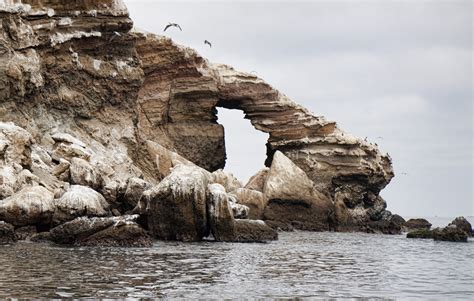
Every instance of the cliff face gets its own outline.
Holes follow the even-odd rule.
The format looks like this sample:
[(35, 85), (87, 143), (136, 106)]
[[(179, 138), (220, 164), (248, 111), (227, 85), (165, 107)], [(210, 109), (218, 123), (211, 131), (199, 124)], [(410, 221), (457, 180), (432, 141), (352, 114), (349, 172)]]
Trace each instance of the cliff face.
[(314, 115), (254, 75), (236, 71), (229, 66), (212, 64), (191, 49), (174, 44), (170, 39), (132, 30), (132, 22), (123, 3), (117, 0), (85, 0), (72, 2), (63, 0), (30, 0), (21, 3), (9, 0), (0, 2), (0, 121), (13, 123), (29, 132), (32, 137), (31, 150), (33, 159), (48, 154), (52, 159), (32, 160), (32, 165), (22, 167), (41, 179), (48, 178), (41, 185), (56, 188), (69, 181), (67, 177), (59, 178), (58, 170), (70, 163), (71, 157), (81, 157), (99, 170), (105, 186), (112, 181), (126, 181), (132, 177), (140, 177), (155, 185), (168, 174), (155, 153), (163, 147), (178, 154), (210, 172), (224, 167), (226, 158), (223, 127), (218, 123), (216, 106), (242, 110), (256, 129), (268, 133), (270, 137), (267, 143), (267, 166), (271, 166), (275, 152), (279, 151), (307, 174), (320, 198), (331, 201), (325, 213), (331, 221), (331, 227), (341, 230), (366, 230), (372, 226), (377, 230), (380, 221), (389, 219), (390, 213), (385, 211), (386, 204), (378, 194), (390, 181), (393, 176), (390, 158), (380, 153), (376, 146), (342, 131), (335, 123)]

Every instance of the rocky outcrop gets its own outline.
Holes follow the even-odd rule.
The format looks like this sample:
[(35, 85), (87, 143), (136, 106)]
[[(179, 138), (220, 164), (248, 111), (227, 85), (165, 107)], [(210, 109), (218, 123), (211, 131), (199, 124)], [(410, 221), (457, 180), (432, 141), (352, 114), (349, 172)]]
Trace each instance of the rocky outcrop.
[(416, 229), (407, 233), (406, 237), (409, 238), (431, 239), (433, 239), (433, 231), (430, 230), (425, 228), (420, 228)]
[(405, 228), (409, 230), (424, 229), (428, 230), (431, 228), (432, 224), (428, 221), (426, 219), (420, 218), (416, 218), (412, 219), (409, 219), (404, 225)]
[(17, 241), (17, 236), (16, 236), (14, 227), (11, 225), (2, 221), (0, 221), (0, 245), (13, 243)]
[(233, 212), (224, 187), (219, 184), (211, 184), (208, 188), (208, 213), (210, 230), (216, 241), (225, 241), (230, 242), (235, 240), (235, 222)]
[(467, 220), (466, 218), (462, 217), (456, 217), (448, 226), (448, 227), (452, 225), (456, 226), (459, 229), (465, 232), (468, 236), (472, 236), (473, 234), (473, 230), (471, 225)]
[[(31, 187), (42, 187), (54, 196), (54, 226), (80, 216), (120, 215), (129, 212), (140, 212), (155, 238), (194, 241), (206, 236), (210, 230), (206, 206), (207, 184), (218, 183), (225, 188), (234, 219), (261, 218), (285, 228), (321, 230), (393, 232), (397, 219), (386, 210), (386, 203), (378, 194), (394, 177), (390, 158), (380, 153), (375, 145), (345, 133), (337, 127), (336, 123), (314, 115), (254, 75), (237, 71), (228, 66), (212, 64), (191, 49), (176, 44), (167, 38), (132, 30), (132, 22), (121, 0), (62, 1), (10, 0), (0, 5), (0, 204)], [(224, 168), (226, 157), (223, 125), (218, 124), (217, 107), (241, 109), (256, 129), (268, 133), (266, 169), (258, 173), (245, 187), (232, 175), (219, 169)], [(243, 229), (258, 228), (259, 223), (244, 221)]]

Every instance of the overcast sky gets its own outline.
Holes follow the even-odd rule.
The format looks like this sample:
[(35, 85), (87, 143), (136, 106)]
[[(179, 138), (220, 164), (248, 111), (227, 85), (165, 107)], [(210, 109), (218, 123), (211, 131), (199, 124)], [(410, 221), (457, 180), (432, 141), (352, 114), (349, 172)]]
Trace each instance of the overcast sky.
[[(287, 95), (316, 114), (338, 122), (342, 129), (375, 142), (392, 157), (396, 176), (382, 193), (388, 204), (388, 209), (404, 216), (437, 216), (474, 215), (473, 182), (473, 92), (472, 5), (471, 1), (282, 1), (161, 1), (125, 0), (137, 27), (160, 34), (168, 22), (178, 22), (184, 31), (171, 29), (165, 33), (177, 42), (195, 48), (204, 56), (214, 62), (225, 63), (244, 71), (256, 71), (258, 75)], [(254, 130), (240, 111), (219, 110), (219, 122), (225, 126), (228, 162), (226, 167), (244, 181), (263, 165), (267, 135)], [(212, 49), (203, 44), (204, 38), (214, 43)]]

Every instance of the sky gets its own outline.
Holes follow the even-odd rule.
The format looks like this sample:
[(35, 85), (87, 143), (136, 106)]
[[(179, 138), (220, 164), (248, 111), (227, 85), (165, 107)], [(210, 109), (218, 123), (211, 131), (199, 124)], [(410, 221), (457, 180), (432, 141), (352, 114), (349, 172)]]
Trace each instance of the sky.
[[(473, 176), (473, 126), (473, 5), (470, 0), (428, 1), (414, 0), (402, 1), (187, 1), (165, 1), (125, 0), (136, 27), (162, 35), (167, 22), (178, 22), (184, 31), (172, 29), (164, 33), (175, 41), (193, 48), (213, 62), (229, 64), (242, 71), (252, 71), (298, 103), (302, 104), (315, 114), (337, 122), (343, 130), (377, 143), (383, 152), (388, 152), (392, 158), (396, 176), (381, 194), (388, 202), (388, 209), (403, 216), (442, 216), (474, 215)], [(226, 167), (244, 182), (264, 165), (266, 134), (255, 130), (240, 111), (219, 109), (219, 122), (225, 126), (228, 161)], [(202, 43), (206, 39), (213, 43), (212, 49)]]

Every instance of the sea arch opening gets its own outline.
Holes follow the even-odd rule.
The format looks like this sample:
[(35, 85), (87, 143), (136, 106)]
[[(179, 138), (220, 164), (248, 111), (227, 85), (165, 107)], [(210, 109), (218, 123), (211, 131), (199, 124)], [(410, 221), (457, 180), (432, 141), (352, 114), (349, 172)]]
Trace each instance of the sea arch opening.
[(252, 176), (259, 170), (265, 167), (265, 162), (267, 158), (267, 149), (266, 144), (270, 134), (258, 130), (251, 124), (250, 120), (245, 118), (245, 113), (239, 109), (233, 109), (221, 107), (217, 107), (217, 120), (224, 128), (224, 134), (226, 154), (226, 160), (224, 170), (231, 172), (241, 181), (245, 184), (251, 176)]

